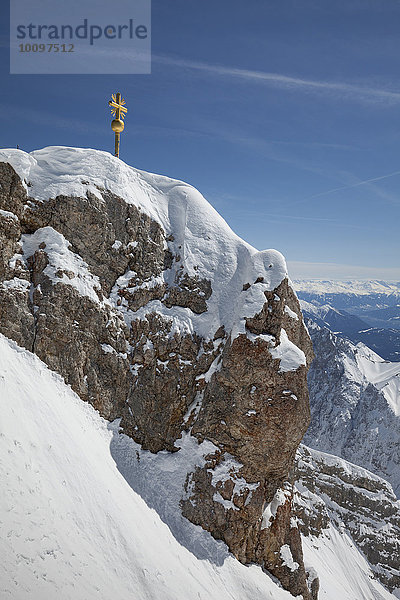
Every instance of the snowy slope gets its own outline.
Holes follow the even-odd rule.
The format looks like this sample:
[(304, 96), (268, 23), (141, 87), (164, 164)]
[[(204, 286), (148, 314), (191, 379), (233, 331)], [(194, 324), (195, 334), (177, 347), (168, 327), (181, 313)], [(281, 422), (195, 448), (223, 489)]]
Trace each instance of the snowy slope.
[[(116, 425), (108, 426), (89, 405), (85, 404), (35, 356), (0, 336), (1, 458), (1, 535), (0, 596), (17, 600), (99, 600), (139, 598), (143, 600), (218, 600), (291, 599), (291, 595), (279, 588), (259, 567), (242, 565), (227, 552), (225, 545), (212, 539), (208, 533), (177, 516), (173, 527), (175, 534), (129, 485), (117, 467), (124, 471), (131, 465), (144, 463), (151, 468), (147, 479), (136, 483), (162, 514), (168, 515), (168, 486), (174, 494), (174, 473), (179, 454), (160, 453), (156, 456), (143, 452), (138, 458), (134, 442), (121, 435), (115, 443)], [(315, 567), (321, 579), (321, 599), (388, 600), (393, 597), (377, 582), (370, 582), (370, 570), (367, 562), (350, 541), (332, 531), (329, 536), (305, 540), (306, 563)], [(130, 469), (131, 484), (140, 470)], [(188, 446), (191, 461), (198, 450)], [(186, 527), (179, 542), (175, 532)], [(187, 549), (187, 540), (194, 540), (192, 551)]]
[(358, 549), (351, 538), (347, 533), (338, 531), (335, 527), (331, 526), (319, 537), (311, 536), (307, 537), (302, 536), (304, 560), (306, 566), (311, 564), (320, 577), (320, 583), (319, 600), (393, 600), (397, 597), (385, 589), (378, 581), (374, 580), (364, 556)]
[(209, 548), (211, 560), (199, 560), (175, 539), (168, 527), (129, 485), (119, 471), (110, 453), (110, 445), (113, 434), (91, 406), (85, 404), (54, 374), (36, 357), (0, 336), (1, 458), (1, 532), (0, 597), (16, 600), (99, 600), (164, 599), (173, 600), (208, 599), (251, 600), (258, 597), (290, 600), (290, 594), (280, 589), (256, 566), (245, 567), (228, 553), (224, 544), (214, 541), (208, 533), (187, 522), (193, 533), (203, 538), (205, 547)]
[(400, 363), (387, 361), (383, 359), (369, 348), (360, 342), (357, 346), (355, 354), (358, 367), (365, 378), (379, 390), (381, 390), (394, 414), (398, 417), (400, 416)]
[[(188, 314), (187, 310), (175, 308), (172, 312), (157, 300), (149, 303), (137, 316), (141, 317), (154, 310), (169, 317), (178, 315), (181, 328), (187, 331), (195, 331), (205, 338), (213, 336), (221, 324), (235, 336), (244, 331), (244, 316), (251, 317), (260, 311), (265, 302), (264, 291), (275, 289), (287, 275), (287, 268), (283, 256), (275, 250), (258, 251), (236, 235), (217, 212), (196, 189), (184, 182), (137, 170), (106, 152), (97, 150), (54, 146), (28, 153), (13, 149), (0, 150), (0, 160), (11, 164), (22, 180), (30, 197), (43, 202), (60, 195), (83, 197), (89, 192), (102, 200), (101, 191), (108, 190), (122, 198), (129, 204), (135, 205), (161, 225), (167, 237), (173, 235), (168, 245), (173, 254), (180, 256), (181, 262), (162, 275), (171, 279), (166, 283), (173, 284), (179, 264), (184, 264), (187, 275), (211, 280), (213, 293), (207, 302), (208, 312), (201, 315)], [(261, 283), (250, 288), (245, 294), (241, 294), (244, 283), (252, 283), (260, 278)], [(236, 307), (232, 311), (232, 298), (238, 299)]]
[[(360, 554), (366, 556), (377, 579), (391, 590), (396, 590), (400, 595), (400, 501), (396, 499), (390, 484), (367, 470), (335, 456), (314, 450), (301, 444), (296, 456), (295, 513), (304, 535), (303, 547), (312, 552), (312, 546), (316, 545), (320, 549), (317, 560), (322, 559), (328, 568), (320, 570), (322, 578), (329, 577), (329, 564), (336, 563), (330, 574), (335, 578), (342, 571), (339, 581), (343, 583), (343, 589), (340, 594), (340, 598), (351, 598), (351, 592), (347, 587), (348, 575), (354, 578), (353, 586), (359, 586), (361, 596), (366, 598), (374, 597), (375, 583), (360, 576), (355, 577), (357, 568), (364, 569), (364, 562)], [(353, 555), (353, 562), (349, 564), (349, 552)], [(338, 552), (339, 547), (348, 547), (345, 551)]]

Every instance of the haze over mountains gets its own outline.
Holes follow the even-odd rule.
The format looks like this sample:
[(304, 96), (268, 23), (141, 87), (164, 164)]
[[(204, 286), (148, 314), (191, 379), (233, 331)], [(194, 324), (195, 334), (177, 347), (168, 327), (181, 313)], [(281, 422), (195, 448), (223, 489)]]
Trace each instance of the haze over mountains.
[(387, 360), (396, 361), (400, 360), (400, 282), (370, 281), (359, 281), (355, 280), (345, 281), (294, 280), (294, 286), (301, 301), (303, 312), (321, 326), (325, 326), (339, 335), (343, 334), (356, 343), (362, 341), (383, 358)]

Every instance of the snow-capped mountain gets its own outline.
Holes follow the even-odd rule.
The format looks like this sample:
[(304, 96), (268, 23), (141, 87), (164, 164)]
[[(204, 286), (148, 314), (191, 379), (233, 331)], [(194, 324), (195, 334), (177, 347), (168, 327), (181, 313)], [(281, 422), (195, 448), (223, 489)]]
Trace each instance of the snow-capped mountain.
[[(386, 361), (359, 340), (365, 340), (382, 349), (386, 357), (400, 357), (397, 330), (387, 328), (380, 330), (368, 326), (368, 319), (373, 307), (383, 303), (382, 313), (392, 314), (398, 307), (383, 308), (397, 301), (395, 285), (333, 282), (331, 285), (313, 285), (310, 292), (302, 291), (297, 293), (311, 301), (300, 300), (313, 343), (315, 357), (308, 375), (312, 420), (305, 437), (306, 443), (324, 453), (303, 446), (298, 452), (298, 494), (294, 500), (299, 503), (303, 533), (307, 535), (302, 546), (307, 548), (307, 536), (333, 536), (327, 531), (333, 527), (352, 540), (370, 560), (375, 575), (397, 595), (400, 595), (400, 531), (400, 508), (387, 481), (400, 493), (400, 362)], [(358, 314), (367, 321), (367, 329), (360, 329), (363, 323)], [(328, 300), (334, 304), (319, 304)], [(310, 504), (315, 506), (309, 514)]]
[(400, 282), (368, 281), (332, 281), (310, 280), (295, 280), (293, 284), (300, 299), (318, 307), (328, 305), (333, 310), (343, 311), (344, 315), (350, 314), (358, 316), (361, 320), (373, 327), (399, 328), (400, 315)]
[(340, 332), (349, 335), (353, 334), (361, 330), (368, 328), (368, 323), (356, 316), (333, 307), (328, 304), (324, 305), (319, 305), (315, 303), (311, 303), (301, 299), (300, 302), (303, 314), (311, 318), (316, 323), (322, 327), (326, 327), (335, 332)]
[(400, 362), (400, 329), (368, 327), (368, 328), (349, 334), (345, 334), (355, 343), (361, 342), (370, 348), (380, 356), (386, 360), (393, 362)]
[(364, 467), (389, 481), (398, 495), (400, 491), (400, 363), (391, 363), (382, 359), (362, 343), (356, 345), (346, 339), (337, 336), (326, 328), (321, 328), (308, 319), (307, 324), (314, 346), (315, 358), (310, 369), (308, 378), (312, 419), (311, 424), (305, 436), (305, 443), (313, 448), (336, 455)]
[(375, 280), (329, 280), (313, 279), (303, 280), (297, 279), (292, 281), (296, 290), (300, 295), (308, 294), (328, 299), (331, 296), (354, 296), (359, 298), (363, 297), (366, 303), (370, 295), (375, 296), (379, 295), (387, 301), (385, 302), (391, 302), (400, 297), (400, 282), (394, 282)]

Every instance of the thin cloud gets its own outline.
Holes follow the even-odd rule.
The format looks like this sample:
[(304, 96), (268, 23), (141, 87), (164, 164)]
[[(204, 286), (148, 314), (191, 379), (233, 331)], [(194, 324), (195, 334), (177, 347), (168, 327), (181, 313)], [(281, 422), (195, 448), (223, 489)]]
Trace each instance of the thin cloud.
[[(291, 206), (303, 203), (310, 200), (331, 194), (342, 191), (370, 184), (396, 176), (400, 175), (400, 171), (397, 171), (384, 175), (360, 181), (356, 183), (338, 187), (322, 192), (309, 196), (296, 202), (290, 203)], [(384, 199), (389, 199), (393, 200), (393, 198), (389, 198), (386, 194)], [(373, 189), (377, 192), (376, 188)]]
[(249, 217), (257, 217), (258, 219), (265, 218), (269, 220), (278, 220), (275, 222), (286, 222), (289, 220), (293, 220), (310, 221), (336, 223), (340, 226), (344, 224), (336, 219), (320, 217), (308, 216), (293, 215), (287, 214), (276, 214), (261, 210), (251, 210), (241, 209), (237, 210), (233, 207), (232, 214), (233, 212), (236, 216)]
[[(279, 145), (285, 148), (291, 145), (291, 142), (267, 141), (265, 139), (249, 136), (242, 132), (232, 131), (232, 129), (224, 128), (217, 122), (210, 119), (204, 120), (199, 117), (197, 121), (203, 129), (185, 129), (178, 127), (143, 126), (138, 125), (135, 131), (140, 131), (144, 136), (150, 133), (157, 134), (170, 135), (181, 137), (182, 135), (203, 138), (207, 138), (211, 140), (219, 139), (223, 141), (249, 148), (263, 154), (264, 157), (277, 162), (284, 163), (302, 170), (330, 177), (331, 173), (326, 169), (317, 167), (314, 163), (301, 158), (279, 153)], [(293, 142), (293, 146), (301, 146), (301, 142)]]
[(362, 86), (341, 82), (321, 81), (288, 76), (276, 73), (243, 69), (237, 68), (158, 55), (152, 55), (152, 61), (164, 65), (188, 69), (201, 72), (206, 74), (223, 76), (239, 80), (246, 80), (255, 83), (260, 83), (284, 89), (306, 91), (310, 91), (335, 94), (335, 98), (341, 97), (360, 102), (400, 104), (400, 92), (379, 88)]

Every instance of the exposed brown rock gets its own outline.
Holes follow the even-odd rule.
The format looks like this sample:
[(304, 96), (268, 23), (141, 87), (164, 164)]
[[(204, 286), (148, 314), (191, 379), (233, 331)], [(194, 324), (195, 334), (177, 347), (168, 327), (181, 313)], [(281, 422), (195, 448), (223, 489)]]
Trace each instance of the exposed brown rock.
[(212, 291), (210, 281), (196, 277), (189, 277), (187, 273), (176, 277), (176, 286), (169, 288), (163, 301), (165, 305), (169, 308), (173, 306), (178, 306), (190, 308), (195, 314), (200, 314), (207, 311), (207, 305), (206, 301), (210, 298)]
[[(309, 413), (305, 366), (293, 371), (280, 373), (280, 360), (271, 360), (269, 353), (270, 344), (261, 339), (251, 340), (242, 333), (232, 343), (227, 342), (223, 350), (220, 370), (214, 374), (205, 390), (202, 406), (192, 431), (200, 440), (209, 439), (223, 451), (216, 459), (218, 465), (230, 454), (241, 464), (236, 477), (246, 480), (239, 493), (229, 496), (230, 488), (219, 489), (211, 485), (212, 475), (209, 463), (189, 477), (188, 483), (194, 491), (192, 496), (183, 502), (183, 514), (192, 521), (205, 527), (217, 538), (225, 540), (236, 557), (243, 562), (256, 562), (263, 565), (279, 579), (284, 587), (294, 593), (309, 597), (301, 551), (301, 543), (298, 530), (289, 529), (291, 503), (279, 511), (271, 529), (261, 530), (261, 520), (264, 509), (287, 478), (296, 450), (309, 423)], [(273, 335), (277, 341), (284, 323), (294, 341), (304, 337), (301, 331), (303, 327), (297, 300), (285, 280), (274, 293), (266, 292), (266, 303), (260, 314), (246, 321), (249, 332)], [(292, 552), (299, 560), (299, 568), (295, 573), (285, 567), (277, 549), (284, 544), (288, 544)], [(287, 303), (300, 318), (289, 325), (284, 318), (284, 307)], [(220, 501), (214, 499), (216, 491), (235, 506), (226, 511)], [(311, 346), (304, 333), (305, 344), (302, 346), (310, 359), (312, 355)], [(257, 489), (251, 491), (251, 484), (258, 484)]]
[(26, 230), (33, 231), (41, 227), (51, 226), (71, 242), (73, 251), (78, 253), (89, 266), (91, 272), (99, 277), (104, 293), (109, 294), (117, 278), (128, 270), (135, 271), (135, 286), (159, 275), (171, 258), (164, 248), (164, 233), (159, 225), (135, 206), (127, 203), (110, 192), (102, 191), (102, 200), (90, 193), (84, 198), (59, 196), (44, 203), (31, 202), (24, 215), (23, 224)]

